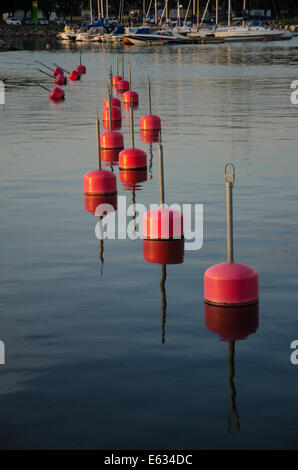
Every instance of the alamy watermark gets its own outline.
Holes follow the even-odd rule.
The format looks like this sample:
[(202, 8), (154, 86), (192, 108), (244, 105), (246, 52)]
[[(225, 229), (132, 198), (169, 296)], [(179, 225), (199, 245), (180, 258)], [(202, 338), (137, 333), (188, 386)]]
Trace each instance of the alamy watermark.
[(5, 86), (4, 82), (0, 80), (0, 104), (4, 105), (5, 103)]
[[(97, 206), (95, 213), (96, 216), (106, 215), (97, 222), (95, 229), (95, 234), (98, 239), (129, 239), (134, 240), (143, 238), (143, 215), (149, 210), (143, 204), (139, 203), (132, 204), (127, 207), (126, 196), (119, 196), (117, 214), (112, 206), (108, 204), (101, 204)], [(185, 250), (198, 250), (202, 248), (203, 244), (203, 204), (173, 204), (169, 206), (163, 203), (162, 208), (168, 208), (175, 211), (180, 211), (183, 216), (183, 228), (185, 244)], [(168, 234), (171, 232), (170, 225), (173, 225), (172, 230), (174, 234), (174, 238), (180, 238), (180, 236), (175, 237), (175, 233), (179, 233), (179, 227), (174, 226), (180, 223), (179, 220), (172, 222), (168, 218), (161, 221), (159, 225), (159, 233)], [(162, 207), (157, 204), (150, 204), (149, 211)], [(167, 240), (167, 235), (160, 237)]]
[(290, 86), (290, 88), (294, 90), (291, 94), (290, 99), (290, 100), (293, 105), (297, 105), (298, 103), (298, 80), (293, 80)]
[(290, 357), (290, 361), (292, 365), (297, 365), (298, 363), (298, 340), (293, 340), (290, 345), (290, 348), (295, 350), (291, 353)]

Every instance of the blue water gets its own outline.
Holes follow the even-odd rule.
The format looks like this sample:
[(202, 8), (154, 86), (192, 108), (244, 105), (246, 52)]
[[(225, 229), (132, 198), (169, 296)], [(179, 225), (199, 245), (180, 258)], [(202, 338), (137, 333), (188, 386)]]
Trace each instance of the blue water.
[[(297, 405), (298, 367), (290, 363), (290, 342), (298, 338), (297, 303), (297, 233), (297, 107), (290, 102), (291, 82), (298, 79), (298, 42), (296, 38), (288, 42), (224, 45), (113, 48), (99, 45), (81, 46), (87, 71), (81, 82), (66, 86), (66, 102), (57, 105), (50, 103), (47, 92), (34, 84), (38, 82), (50, 87), (53, 82), (39, 74), (34, 59), (49, 64), (55, 62), (71, 69), (79, 62), (76, 46), (54, 45), (50, 51), (29, 47), (25, 50), (0, 54), (0, 78), (7, 84), (5, 105), (0, 107), (1, 130), (0, 339), (5, 343), (6, 363), (0, 366), (0, 447), (4, 449), (95, 449), (297, 449)], [(107, 77), (110, 65), (114, 67), (116, 53), (132, 66), (133, 89), (140, 93), (140, 105), (135, 114), (136, 145), (149, 153), (149, 145), (139, 141), (138, 119), (147, 112), (146, 80), (149, 73), (152, 86), (152, 110), (162, 118), (167, 203), (204, 203), (204, 244), (199, 251), (186, 251), (183, 265), (167, 266), (165, 341), (162, 345), (160, 265), (147, 263), (143, 258), (141, 240), (105, 240), (103, 274), (99, 254), (99, 242), (93, 233), (98, 219), (84, 210), (83, 175), (96, 166), (95, 110), (102, 108), (107, 92)], [(227, 412), (230, 406), (228, 343), (206, 328), (203, 298), (203, 275), (206, 267), (226, 259), (224, 164), (227, 160), (235, 163), (234, 214), (235, 258), (256, 268), (259, 274), (260, 299), (258, 331), (246, 339), (235, 342), (235, 387), (240, 426), (237, 433), (229, 433)], [(136, 201), (148, 205), (159, 200), (157, 146), (153, 144), (152, 176), (136, 194)], [(129, 143), (129, 119), (125, 114), (122, 125), (126, 147)], [(127, 195), (128, 205), (132, 194), (122, 189), (118, 177), (118, 195)]]

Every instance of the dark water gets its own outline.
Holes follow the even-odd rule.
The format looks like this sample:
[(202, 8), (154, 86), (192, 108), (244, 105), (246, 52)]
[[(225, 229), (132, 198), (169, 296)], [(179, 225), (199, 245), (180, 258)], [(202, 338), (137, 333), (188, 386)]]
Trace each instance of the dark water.
[[(184, 264), (167, 267), (165, 341), (162, 345), (160, 266), (143, 261), (141, 240), (105, 240), (103, 274), (94, 230), (97, 219), (84, 210), (83, 175), (96, 166), (95, 108), (102, 109), (109, 66), (114, 63), (116, 49), (95, 45), (82, 47), (87, 73), (82, 82), (66, 86), (66, 101), (58, 105), (51, 104), (46, 91), (28, 84), (40, 79), (42, 84), (51, 83), (39, 74), (33, 60), (64, 65), (70, 69), (79, 62), (75, 46), (58, 45), (47, 51), (38, 49), (41, 44), (29, 44), (27, 51), (0, 54), (1, 80), (15, 85), (7, 89), (5, 106), (1, 106), (1, 227), (0, 338), (6, 346), (6, 364), (0, 366), (0, 448), (161, 449), (296, 449), (298, 432), (297, 407), (298, 367), (290, 363), (290, 342), (298, 338), (297, 250), (297, 106), (290, 104), (291, 82), (298, 79), (298, 38), (289, 42), (250, 44), (117, 49), (118, 54), (132, 63), (133, 87), (140, 95), (140, 106), (135, 117), (137, 146), (148, 151), (150, 146), (139, 141), (138, 120), (146, 111), (146, 77), (149, 72), (152, 83), (153, 111), (162, 117), (167, 203), (204, 203), (204, 242), (202, 250), (185, 252)], [(258, 269), (260, 288), (259, 325), (257, 332), (235, 344), (235, 377), (229, 381), (229, 344), (206, 328), (203, 298), (203, 273), (208, 266), (226, 259), (223, 167), (227, 160), (236, 165), (236, 181), (234, 193), (235, 258)], [(158, 200), (157, 147), (154, 143), (152, 177), (136, 195), (136, 201), (147, 205)], [(228, 414), (231, 393), (235, 390), (240, 427), (237, 433), (229, 433)], [(129, 146), (129, 123), (126, 115), (121, 129)], [(122, 190), (118, 179), (119, 195), (132, 195)]]

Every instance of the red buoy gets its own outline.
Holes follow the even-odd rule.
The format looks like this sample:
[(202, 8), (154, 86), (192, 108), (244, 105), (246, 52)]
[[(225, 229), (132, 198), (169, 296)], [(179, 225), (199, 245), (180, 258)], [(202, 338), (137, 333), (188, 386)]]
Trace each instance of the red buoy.
[(54, 101), (60, 101), (65, 99), (65, 94), (63, 90), (58, 87), (54, 87), (51, 91), (49, 95), (49, 98)]
[[(112, 105), (112, 107), (117, 107), (121, 109), (121, 100), (117, 98), (113, 98), (111, 99)], [(104, 108), (109, 107), (109, 98), (105, 99), (104, 104)]]
[(80, 80), (81, 76), (76, 70), (73, 70), (69, 75), (69, 80), (74, 81), (76, 81)]
[(131, 91), (127, 91), (122, 94), (123, 104), (128, 104), (128, 106), (131, 102), (134, 106), (137, 106), (139, 103), (139, 96), (137, 92)]
[[(258, 275), (255, 269), (244, 264), (234, 262), (233, 250), (232, 199), (232, 189), (234, 185), (235, 175), (235, 166), (229, 162), (225, 166), (225, 181), (227, 200), (227, 242), (228, 262), (215, 265), (206, 270), (204, 276), (204, 301), (211, 304), (228, 306), (239, 305), (246, 305), (258, 302)], [(232, 169), (232, 173), (228, 175), (227, 170), (230, 165)]]
[(101, 152), (101, 160), (104, 166), (108, 167), (106, 166), (112, 167), (110, 166), (118, 165), (119, 157), (119, 150), (111, 149), (102, 149)]
[(155, 130), (156, 131), (160, 130), (161, 128), (161, 121), (160, 117), (152, 114), (148, 114), (140, 118), (140, 127), (141, 131), (146, 132)]
[(120, 93), (122, 93), (129, 90), (129, 82), (126, 80), (121, 80), (117, 82), (117, 91)]
[(221, 341), (232, 341), (245, 339), (250, 335), (257, 331), (259, 323), (259, 308), (258, 304), (236, 307), (223, 307), (211, 305), (206, 303), (205, 306), (205, 324), (208, 329), (220, 336)]
[(63, 75), (64, 73), (63, 69), (59, 67), (56, 67), (53, 71), (53, 76), (56, 77), (58, 75)]
[(117, 76), (113, 76), (112, 79), (112, 84), (114, 88), (118, 88), (117, 87), (118, 82), (122, 80), (122, 76), (116, 75)]
[(152, 114), (151, 109), (151, 87), (149, 77), (148, 78), (148, 115), (146, 115), (140, 118), (140, 127), (141, 133), (144, 132), (158, 131), (161, 130), (161, 121), (160, 117)]
[(140, 149), (134, 148), (130, 148), (128, 149), (122, 150), (119, 154), (119, 168), (122, 169), (126, 170), (139, 169), (146, 169), (147, 167), (147, 157), (146, 152)]
[(56, 76), (55, 80), (55, 84), (60, 85), (66, 85), (67, 83), (67, 79), (64, 75), (60, 75), (60, 74)]
[(102, 133), (100, 136), (100, 144), (101, 150), (107, 150), (105, 149), (116, 150), (121, 151), (124, 147), (124, 141), (123, 136), (121, 133), (113, 131), (109, 131)]
[[(118, 107), (112, 106), (111, 109), (111, 117), (112, 123), (116, 121), (120, 122), (121, 123), (122, 116), (121, 115), (121, 109)], [(109, 124), (110, 116), (110, 111), (109, 107), (105, 107), (102, 111), (102, 118), (103, 122), (108, 122)]]
[(161, 143), (159, 145), (159, 168), (160, 190), (160, 201), (161, 207), (147, 212), (143, 216), (142, 220), (143, 224), (143, 255), (145, 260), (152, 263), (167, 264), (178, 264), (183, 262), (184, 256), (184, 241), (183, 216), (181, 212), (170, 208), (163, 207), (164, 203), (164, 187), (163, 164), (163, 151)]
[(89, 172), (85, 174), (84, 179), (84, 193), (87, 195), (109, 195), (117, 193), (117, 179), (115, 174), (107, 170), (96, 169)]
[(84, 199), (85, 201), (85, 210), (97, 216), (101, 216), (117, 210), (117, 194), (108, 195), (100, 195), (96, 196), (90, 195), (85, 195)]
[(85, 74), (86, 74), (86, 66), (84, 65), (78, 65), (77, 67), (76, 65), (76, 70), (80, 75)]
[(141, 141), (152, 144), (153, 143), (158, 142), (159, 138), (159, 130), (145, 131), (141, 130)]

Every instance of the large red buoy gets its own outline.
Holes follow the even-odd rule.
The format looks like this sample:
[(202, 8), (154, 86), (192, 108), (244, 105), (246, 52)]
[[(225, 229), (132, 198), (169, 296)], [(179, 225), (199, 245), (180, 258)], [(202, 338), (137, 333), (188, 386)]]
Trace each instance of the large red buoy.
[(131, 148), (127, 149), (121, 151), (119, 155), (119, 169), (126, 170), (142, 170), (147, 169), (147, 157), (146, 153), (142, 150), (134, 147), (134, 135), (133, 112), (133, 107), (131, 102), (130, 113), (130, 124), (131, 144)]
[(233, 307), (224, 307), (216, 306), (205, 303), (205, 324), (208, 329), (220, 336), (220, 339), (224, 341), (232, 341), (245, 339), (250, 335), (257, 331), (259, 322), (259, 308), (258, 304)]
[(159, 167), (160, 189), (160, 207), (147, 212), (143, 216), (143, 255), (145, 260), (152, 263), (167, 264), (178, 264), (183, 262), (184, 256), (184, 242), (183, 219), (182, 212), (164, 207), (164, 187), (163, 164), (163, 149), (160, 141), (159, 148)]
[(64, 75), (60, 75), (60, 74), (56, 76), (55, 80), (55, 84), (60, 85), (66, 85), (67, 83), (67, 79)]
[(79, 73), (75, 70), (73, 70), (69, 75), (69, 80), (73, 81), (77, 81), (80, 80), (81, 77), (80, 73)]
[[(206, 270), (204, 276), (204, 301), (211, 304), (228, 306), (253, 304), (258, 302), (258, 275), (255, 269), (244, 264), (234, 262), (233, 251), (233, 237), (232, 194), (232, 189), (234, 185), (235, 173), (235, 166), (229, 162), (225, 166), (225, 182), (227, 198), (227, 244), (228, 262), (215, 265)], [(226, 173), (230, 165), (232, 169), (232, 174)]]
[(63, 90), (58, 87), (54, 87), (51, 91), (49, 95), (49, 98), (54, 101), (60, 101), (65, 99), (65, 95)]
[(84, 179), (84, 191), (85, 195), (92, 196), (111, 196), (117, 194), (117, 179), (115, 174), (111, 172), (106, 170), (102, 170), (101, 166), (100, 143), (99, 120), (97, 115), (96, 123), (97, 133), (97, 169), (89, 172), (85, 174)]
[(81, 64), (81, 50), (80, 52), (80, 64), (76, 67), (76, 71), (81, 75), (82, 74), (86, 74), (86, 66)]
[(53, 71), (53, 77), (56, 77), (58, 75), (63, 75), (64, 73), (63, 69), (59, 67), (56, 67)]
[(148, 78), (148, 115), (146, 115), (140, 118), (140, 128), (141, 132), (145, 133), (153, 131), (157, 131), (161, 130), (161, 121), (160, 117), (152, 114), (151, 105), (151, 87), (149, 77)]

